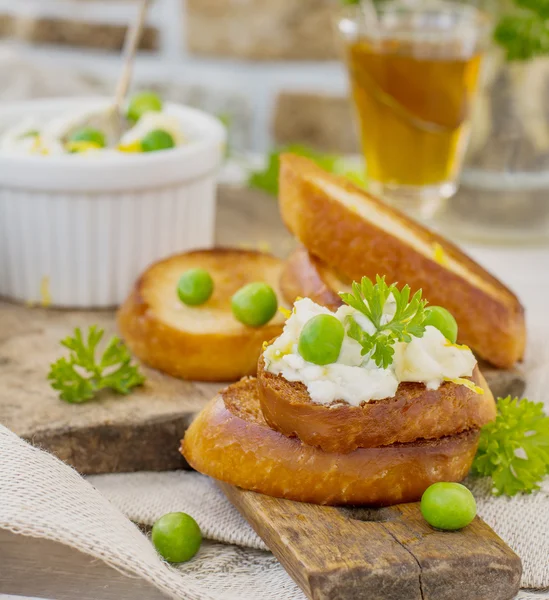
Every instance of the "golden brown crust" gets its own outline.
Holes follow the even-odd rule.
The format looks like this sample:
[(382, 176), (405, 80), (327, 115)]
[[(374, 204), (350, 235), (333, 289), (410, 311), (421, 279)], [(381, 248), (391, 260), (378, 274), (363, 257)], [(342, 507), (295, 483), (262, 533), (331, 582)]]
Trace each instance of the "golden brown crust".
[(289, 304), (293, 304), (299, 297), (307, 298), (334, 311), (344, 303), (338, 295), (338, 291), (346, 291), (349, 286), (349, 282), (338, 276), (322, 262), (308, 253), (304, 246), (299, 246), (289, 256), (282, 270), (280, 282), (280, 287), (283, 297)]
[(319, 504), (342, 505), (388, 505), (419, 500), (428, 486), (439, 481), (461, 481), (469, 470), (478, 446), (478, 431), (471, 431), (433, 441), (356, 450), (348, 455), (328, 453), (285, 436), (269, 428), (262, 418), (255, 379), (246, 379), (230, 386), (208, 404), (201, 412), (188, 430), (182, 443), (182, 452), (191, 466), (204, 474), (240, 487), (273, 496)]
[[(288, 228), (305, 245), (309, 252), (351, 280), (358, 280), (363, 276), (385, 275), (389, 281), (398, 281), (409, 284), (413, 290), (421, 288), (431, 304), (444, 306), (453, 313), (459, 325), (461, 339), (486, 360), (499, 367), (508, 368), (523, 357), (525, 342), (525, 328), (523, 308), (514, 294), (454, 245), (381, 202), (343, 177), (328, 174), (306, 158), (283, 154), (281, 161), (279, 202), (282, 216)], [(333, 196), (335, 189), (349, 201), (348, 205)], [(417, 248), (429, 249), (428, 256)]]
[[(267, 281), (279, 295), (278, 284), (282, 263), (273, 256), (257, 252), (234, 249), (215, 249), (190, 252), (170, 257), (154, 264), (146, 270), (137, 282), (134, 289), (118, 311), (118, 327), (127, 345), (138, 358), (148, 365), (175, 377), (206, 381), (233, 381), (245, 375), (255, 374), (263, 342), (281, 334), (284, 318), (279, 314), (267, 325), (257, 328), (247, 327), (234, 319), (230, 307), (230, 297), (242, 286), (253, 281)], [(200, 307), (186, 307), (177, 299), (176, 288), (180, 274), (192, 267), (206, 268), (215, 280), (214, 293), (209, 301)]]
[(342, 402), (335, 402), (328, 406), (312, 402), (305, 385), (299, 382), (289, 382), (282, 377), (265, 371), (265, 360), (261, 356), (258, 367), (258, 388), (262, 413), (269, 426), (289, 437), (296, 437), (306, 444), (319, 447), (326, 452), (348, 453), (360, 448), (369, 448), (400, 443), (407, 443), (422, 439), (434, 439), (481, 427), (495, 418), (496, 410), (494, 398), (477, 366), (470, 380), (484, 390), (484, 394), (479, 394), (462, 385), (445, 382), (436, 390), (427, 390), (424, 384), (408, 382), (401, 383), (394, 397), (353, 406)]

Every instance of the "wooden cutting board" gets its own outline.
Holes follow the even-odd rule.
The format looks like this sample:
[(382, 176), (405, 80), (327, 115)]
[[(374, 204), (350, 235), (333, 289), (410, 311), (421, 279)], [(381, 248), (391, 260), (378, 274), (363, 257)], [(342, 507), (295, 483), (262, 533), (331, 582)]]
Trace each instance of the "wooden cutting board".
[[(147, 384), (127, 397), (107, 393), (97, 401), (81, 405), (71, 405), (59, 400), (46, 380), (49, 364), (65, 353), (58, 342), (73, 332), (74, 328), (97, 324), (105, 329), (108, 337), (116, 332), (114, 311), (67, 311), (28, 307), (0, 301), (0, 422), (21, 436), (53, 453), (85, 474), (147, 470), (168, 470), (186, 466), (178, 450), (179, 442), (193, 417), (221, 386), (176, 380), (144, 367)], [(285, 256), (294, 242), (281, 223), (276, 202), (272, 198), (241, 188), (222, 187), (220, 192), (218, 215), (217, 240), (220, 245), (249, 245), (268, 250), (279, 256)], [(520, 371), (484, 370), (495, 395), (522, 395), (524, 381)]]
[(479, 518), (460, 532), (443, 532), (432, 529), (422, 518), (418, 503), (375, 509), (323, 507), (274, 498), (236, 488), (227, 484), (219, 484), (227, 497), (247, 520), (292, 577), (310, 599), (319, 600), (479, 600), (510, 600), (518, 593), (522, 569), (519, 557)]

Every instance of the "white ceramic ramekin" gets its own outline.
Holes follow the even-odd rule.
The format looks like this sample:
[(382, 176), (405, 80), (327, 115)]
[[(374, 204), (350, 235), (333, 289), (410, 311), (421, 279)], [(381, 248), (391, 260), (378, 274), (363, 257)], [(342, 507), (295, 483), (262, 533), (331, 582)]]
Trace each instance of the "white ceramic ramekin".
[[(166, 151), (145, 154), (41, 156), (0, 156), (0, 296), (15, 300), (61, 307), (104, 307), (117, 305), (123, 300), (141, 271), (152, 262), (164, 256), (193, 248), (212, 246), (214, 238), (216, 174), (223, 157), (225, 130), (218, 120), (200, 111), (179, 105), (167, 104), (166, 111), (180, 119), (188, 144)], [(0, 107), (0, 131), (30, 115), (40, 118), (61, 115), (87, 107), (91, 109), (107, 104), (108, 99), (57, 99), (24, 102)]]

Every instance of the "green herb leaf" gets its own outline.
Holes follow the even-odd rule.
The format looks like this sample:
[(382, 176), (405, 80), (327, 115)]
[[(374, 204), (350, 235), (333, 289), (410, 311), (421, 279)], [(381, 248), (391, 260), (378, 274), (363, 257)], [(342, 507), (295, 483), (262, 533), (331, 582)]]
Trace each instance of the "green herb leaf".
[(549, 0), (515, 0), (515, 4), (519, 7), (531, 11), (542, 19), (549, 19)]
[(258, 189), (275, 196), (278, 195), (278, 185), (280, 162), (280, 155), (283, 153), (291, 153), (311, 159), (322, 168), (329, 172), (346, 176), (357, 185), (365, 186), (366, 181), (363, 173), (355, 169), (350, 169), (347, 161), (338, 155), (330, 154), (324, 154), (300, 144), (293, 144), (282, 148), (271, 151), (267, 156), (265, 167), (261, 169), (250, 172), (248, 178), (248, 186), (252, 188)]
[(549, 54), (549, 27), (545, 20), (534, 14), (527, 14), (525, 15), (503, 16), (495, 29), (494, 37), (497, 43), (505, 49), (507, 61), (522, 61), (529, 60), (535, 57)]
[(494, 494), (512, 496), (520, 492), (529, 493), (540, 488), (539, 484), (549, 472), (549, 417), (545, 415), (542, 403), (532, 402), (526, 399), (520, 400), (509, 397), (497, 400), (498, 413), (495, 421), (482, 428), (479, 446), (472, 468), (472, 474), (480, 476), (488, 476), (492, 478)]
[[(379, 367), (387, 368), (393, 361), (395, 341), (410, 342), (413, 337), (422, 337), (425, 331), (423, 323), (425, 319), (424, 310), (427, 302), (421, 299), (421, 290), (415, 293), (410, 301), (411, 290), (407, 284), (400, 291), (395, 283), (389, 285), (385, 282), (385, 278), (377, 275), (375, 285), (368, 277), (363, 277), (360, 284), (353, 282), (351, 293), (341, 293), (340, 296), (344, 302), (367, 317), (377, 330), (374, 334), (369, 334), (362, 329), (351, 315), (347, 320), (347, 332), (349, 336), (359, 342), (362, 346), (362, 355), (370, 353), (372, 358)], [(391, 296), (394, 300), (395, 308), (394, 315), (390, 318), (384, 317), (384, 309)]]
[(58, 391), (61, 399), (70, 403), (81, 403), (91, 400), (100, 390), (109, 388), (121, 394), (128, 394), (132, 388), (142, 384), (145, 380), (137, 366), (131, 363), (132, 358), (128, 350), (123, 344), (120, 339), (115, 336), (110, 340), (101, 356), (97, 359), (97, 349), (105, 332), (94, 325), (89, 328), (85, 341), (81, 329), (76, 328), (72, 337), (68, 337), (61, 341), (62, 345), (70, 351), (69, 356), (61, 358), (52, 364), (48, 376), (52, 388)]

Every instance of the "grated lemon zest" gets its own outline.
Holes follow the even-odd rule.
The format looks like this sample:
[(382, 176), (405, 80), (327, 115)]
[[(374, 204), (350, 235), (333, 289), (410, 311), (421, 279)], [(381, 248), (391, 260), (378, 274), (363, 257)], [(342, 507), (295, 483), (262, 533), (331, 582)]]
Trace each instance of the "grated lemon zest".
[(263, 341), (262, 345), (262, 349), (264, 352), (269, 345), (269, 343), (266, 339), (265, 341)]
[(80, 140), (78, 141), (72, 141), (67, 143), (66, 146), (69, 152), (85, 152), (98, 150), (102, 147), (100, 145), (94, 142), (85, 140)]
[(448, 260), (445, 252), (442, 246), (436, 241), (433, 245), (433, 257), (435, 261), (439, 264), (443, 266), (447, 266)]
[(43, 145), (43, 139), (37, 134), (34, 138), (33, 144), (31, 148), (31, 153), (38, 154), (46, 156), (50, 154), (49, 149)]
[(116, 147), (120, 152), (131, 153), (138, 153), (142, 152), (141, 142), (138, 140), (133, 141), (127, 144), (120, 144)]
[(39, 152), (41, 149), (41, 139), (39, 135), (35, 136), (34, 137), (33, 143), (31, 148), (31, 152)]
[(453, 343), (448, 340), (446, 340), (444, 345), (447, 347), (452, 347), (456, 348), (460, 350), (470, 350), (470, 349), (467, 345), (461, 344)]
[(275, 351), (275, 355), (277, 359), (280, 359), (287, 355), (291, 354), (293, 350), (293, 344), (290, 342), (285, 348)]
[(291, 311), (284, 307), (279, 307), (279, 310), (283, 316), (287, 319), (292, 315), (292, 311)]
[(48, 308), (51, 304), (50, 280), (48, 276), (45, 276), (41, 278), (40, 288), (41, 306)]
[(462, 385), (480, 395), (484, 395), (484, 390), (480, 387), (476, 385), (470, 380), (463, 378), (444, 378), (445, 381), (449, 381), (458, 385)]

